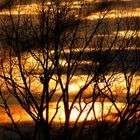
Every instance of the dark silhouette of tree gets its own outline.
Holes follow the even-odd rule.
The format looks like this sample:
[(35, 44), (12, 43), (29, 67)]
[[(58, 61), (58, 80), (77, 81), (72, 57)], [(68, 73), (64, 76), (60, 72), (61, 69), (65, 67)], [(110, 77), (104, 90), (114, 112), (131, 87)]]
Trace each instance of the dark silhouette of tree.
[[(76, 10), (68, 2), (52, 1), (49, 2), (44, 0), (38, 3), (37, 10), (28, 12), (23, 7), (24, 1), (20, 0), (13, 3), (9, 3), (9, 13), (1, 18), (1, 41), (6, 47), (7, 51), (5, 55), (1, 56), (0, 65), (1, 63), (0, 76), (1, 81), (0, 100), (0, 107), (5, 110), (13, 125), (13, 131), (19, 134), (21, 139), (28, 139), (13, 116), (9, 101), (11, 99), (15, 101), (31, 118), (34, 124), (34, 131), (30, 138), (34, 140), (43, 139), (84, 139), (85, 135), (89, 139), (95, 139), (99, 140), (108, 139), (126, 139), (134, 136), (139, 133), (136, 126), (139, 122), (139, 95), (139, 87), (133, 90), (133, 80), (139, 71), (139, 56), (138, 41), (139, 37), (138, 33), (139, 29), (138, 19), (134, 17), (128, 18), (114, 18), (111, 22), (108, 18), (111, 8), (103, 10), (102, 4), (99, 16), (96, 20), (90, 21), (82, 16), (86, 14), (84, 10), (88, 10), (87, 6), (82, 2)], [(54, 128), (56, 124), (55, 119), (59, 111), (63, 105), (65, 118), (59, 131), (55, 133), (57, 126)], [(124, 90), (113, 90), (117, 81), (123, 83)], [(72, 124), (70, 118), (74, 108), (79, 112)], [(72, 83), (80, 88), (73, 94), (70, 89)], [(50, 117), (51, 103), (55, 101), (55, 112)], [(86, 114), (82, 122), (79, 122), (82, 115), (86, 110)], [(76, 81), (76, 75), (81, 79), (82, 85)], [(12, 9), (14, 3), (17, 8), (14, 15)], [(88, 119), (92, 112), (91, 120)], [(124, 31), (122, 37), (120, 31)], [(3, 127), (9, 129), (9, 127), (0, 125)], [(136, 131), (131, 133), (132, 128)], [(122, 106), (117, 104), (122, 102)], [(97, 109), (100, 111), (98, 115)], [(110, 105), (106, 106), (107, 102)], [(119, 81), (121, 77), (122, 81)], [(61, 107), (61, 101), (63, 104)]]

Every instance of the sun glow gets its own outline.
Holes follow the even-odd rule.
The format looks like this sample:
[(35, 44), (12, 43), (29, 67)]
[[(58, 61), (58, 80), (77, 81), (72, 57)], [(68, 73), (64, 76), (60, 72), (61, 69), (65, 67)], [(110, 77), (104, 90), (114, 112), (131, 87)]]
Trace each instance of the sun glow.
[[(111, 115), (113, 114), (117, 114), (117, 111), (113, 105), (112, 107), (112, 103), (106, 102), (104, 104), (104, 108), (103, 108), (101, 103), (99, 102), (94, 103), (94, 105), (91, 103), (87, 105), (85, 103), (81, 103), (79, 106), (79, 103), (75, 103), (73, 109), (71, 110), (70, 119), (70, 123), (74, 123), (77, 119), (77, 122), (81, 122), (85, 120), (86, 119), (87, 121), (91, 121), (95, 119), (95, 116), (99, 121), (100, 119), (101, 121), (103, 113), (105, 115), (109, 113), (110, 111), (110, 115), (108, 115), (108, 120), (112, 120), (114, 116)], [(24, 122), (31, 122), (32, 120), (30, 116), (20, 107), (17, 105), (12, 105), (11, 108), (11, 113), (16, 123), (17, 122), (21, 123)], [(62, 102), (59, 103), (59, 108), (57, 111), (57, 113), (54, 119), (54, 123), (64, 123), (65, 121), (65, 116), (64, 107)], [(0, 119), (0, 123), (10, 123), (11, 121), (8, 117), (5, 112), (1, 110), (0, 113), (1, 111)], [(49, 115), (50, 121), (56, 112), (56, 103), (51, 102), (50, 105)], [(117, 107), (121, 110), (124, 106), (124, 104), (122, 103), (116, 103)], [(46, 112), (45, 110), (43, 113), (45, 119)], [(70, 104), (71, 106), (71, 101)], [(111, 108), (111, 112), (110, 110)], [(20, 115), (19, 113), (20, 111)]]

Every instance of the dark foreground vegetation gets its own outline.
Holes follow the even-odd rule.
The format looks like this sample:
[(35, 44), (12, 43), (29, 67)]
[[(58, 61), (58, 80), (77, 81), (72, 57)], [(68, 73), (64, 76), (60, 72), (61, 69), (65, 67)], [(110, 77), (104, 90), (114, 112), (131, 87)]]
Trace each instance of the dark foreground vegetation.
[[(0, 107), (7, 115), (10, 121), (5, 125), (1, 120), (0, 129), (1, 134), (0, 139), (37, 140), (53, 140), (57, 139), (74, 140), (78, 139), (85, 140), (125, 140), (129, 139), (134, 140), (140, 139), (139, 129), (140, 129), (139, 117), (140, 103), (140, 84), (134, 78), (139, 77), (140, 61), (139, 29), (140, 17), (128, 14), (123, 18), (123, 11), (130, 11), (132, 2), (103, 1), (99, 2), (94, 1), (90, 3), (82, 1), (76, 5), (70, 1), (49, 1), (45, 0), (39, 1), (29, 1), (33, 4), (38, 3), (33, 10), (30, 4), (30, 9), (25, 9), (26, 0), (9, 0), (2, 4), (1, 11), (7, 9), (8, 13), (0, 14), (0, 43), (1, 47), (0, 58)], [(12, 112), (11, 104), (17, 104), (28, 114), (32, 121), (30, 122), (21, 122), (19, 118), (18, 122)], [(64, 109), (64, 122), (55, 122), (55, 119), (62, 105)], [(71, 122), (70, 117), (72, 115), (73, 108), (79, 112), (76, 118)], [(72, 94), (70, 87), (72, 83), (80, 88)], [(96, 102), (100, 103), (100, 118), (96, 113)], [(52, 116), (50, 118), (51, 103), (56, 102)], [(113, 11), (122, 9), (120, 13), (115, 12), (114, 17), (109, 17)], [(86, 110), (87, 113), (82, 121), (79, 119)], [(81, 78), (82, 85), (74, 78), (77, 76)], [(114, 89), (114, 83), (117, 88), (117, 84), (121, 85), (118, 89)], [(96, 16), (92, 20), (88, 17), (89, 15)], [(140, 8), (137, 1), (134, 8)], [(90, 120), (88, 118), (91, 112), (93, 114)], [(121, 73), (122, 79), (120, 80), (118, 76)], [(121, 107), (116, 104), (122, 103)], [(110, 104), (105, 107), (106, 102)]]

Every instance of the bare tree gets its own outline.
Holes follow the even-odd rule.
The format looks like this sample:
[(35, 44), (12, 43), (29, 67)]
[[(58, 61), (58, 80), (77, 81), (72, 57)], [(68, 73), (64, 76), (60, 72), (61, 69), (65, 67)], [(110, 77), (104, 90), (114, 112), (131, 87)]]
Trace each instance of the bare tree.
[[(5, 110), (15, 128), (13, 130), (17, 132), (22, 139), (27, 139), (12, 115), (9, 100), (14, 99), (17, 104), (23, 108), (33, 121), (34, 125), (34, 131), (32, 139), (55, 139), (53, 127), (60, 108), (64, 108), (64, 122), (62, 125), (58, 138), (71, 139), (76, 137), (81, 139), (85, 132), (84, 129), (86, 126), (90, 115), (92, 112), (89, 128), (89, 139), (103, 139), (107, 136), (114, 139), (121, 139), (129, 131), (134, 128), (139, 118), (139, 90), (138, 88), (131, 92), (133, 82), (133, 78), (138, 71), (139, 67), (139, 50), (136, 45), (138, 37), (138, 32), (139, 28), (137, 19), (132, 20), (118, 18), (111, 24), (107, 17), (110, 13), (110, 9), (105, 11), (100, 11), (99, 16), (96, 21), (91, 21), (83, 17), (87, 6), (82, 3), (79, 6), (75, 11), (70, 2), (51, 1), (49, 2), (44, 0), (38, 3), (36, 7), (37, 9), (33, 11), (24, 7), (25, 1), (19, 0), (21, 1), (15, 1), (15, 15), (13, 12), (14, 10), (13, 3), (9, 3), (9, 10), (8, 14), (1, 18), (1, 42), (7, 46), (7, 54), (1, 58), (0, 62), (1, 66), (0, 76), (1, 80), (1, 90), (0, 94), (1, 100), (1, 107)], [(121, 73), (124, 76), (123, 81), (126, 85), (124, 88), (124, 93), (120, 93), (113, 89), (114, 85), (119, 79), (118, 75)], [(70, 120), (72, 115), (73, 109), (75, 109), (79, 112), (72, 125)], [(73, 95), (70, 89), (73, 82), (75, 86), (79, 86), (78, 90)], [(55, 112), (50, 116), (51, 102), (55, 102)], [(85, 111), (86, 109), (86, 115), (83, 120), (79, 125), (80, 118)], [(82, 84), (76, 83), (76, 76), (82, 79)], [(121, 107), (117, 104), (121, 99), (123, 96), (123, 103)], [(115, 118), (109, 122), (108, 119), (114, 115), (112, 110), (114, 110)], [(133, 26), (132, 34), (129, 34), (131, 22)], [(125, 30), (124, 34), (121, 38), (120, 33), (123, 29)], [(99, 104), (98, 109), (100, 110), (98, 115), (96, 108), (96, 104)], [(79, 126), (79, 135), (76, 129)], [(106, 103), (110, 103), (108, 107), (106, 107)], [(125, 21), (126, 26), (122, 25)], [(115, 137), (113, 136), (115, 132)]]

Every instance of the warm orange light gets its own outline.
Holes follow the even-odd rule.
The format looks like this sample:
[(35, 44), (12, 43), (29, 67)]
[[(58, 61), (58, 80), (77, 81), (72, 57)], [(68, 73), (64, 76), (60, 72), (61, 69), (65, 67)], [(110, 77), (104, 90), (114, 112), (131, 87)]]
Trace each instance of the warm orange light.
[[(113, 106), (112, 108), (112, 103), (108, 102), (105, 102), (104, 104), (104, 108), (102, 108), (102, 104), (99, 102), (97, 102), (95, 103), (93, 109), (92, 107), (92, 103), (88, 104), (84, 110), (85, 105), (86, 104), (82, 102), (81, 104), (81, 108), (84, 109), (81, 114), (80, 113), (81, 111), (78, 103), (75, 103), (74, 107), (71, 111), (70, 117), (70, 121), (71, 123), (76, 121), (79, 115), (80, 114), (80, 116), (78, 120), (78, 122), (81, 122), (85, 120), (83, 119), (89, 120), (87, 121), (94, 120), (95, 118), (95, 117), (100, 120), (102, 117), (102, 111), (105, 116), (110, 110), (110, 115), (108, 115), (108, 119), (112, 119), (111, 116), (111, 114), (114, 114), (118, 112), (116, 110)], [(17, 122), (31, 122), (32, 120), (30, 116), (20, 107), (17, 105), (12, 105), (11, 108), (11, 113), (16, 123)], [(63, 104), (61, 101), (59, 104), (59, 107), (57, 115), (55, 117), (54, 122), (59, 123), (64, 123), (65, 121), (65, 114)], [(8, 123), (12, 122), (10, 120), (4, 111), (0, 111), (4, 113), (1, 113), (0, 118), (0, 123)], [(51, 121), (51, 119), (55, 113), (56, 111), (56, 103), (50, 103), (49, 117)], [(117, 107), (121, 110), (123, 108), (125, 104), (123, 103), (116, 103)], [(46, 111), (43, 112), (45, 118), (46, 112)], [(70, 104), (71, 106), (71, 101)], [(111, 108), (111, 110), (109, 109)], [(93, 113), (94, 112), (96, 113)]]

